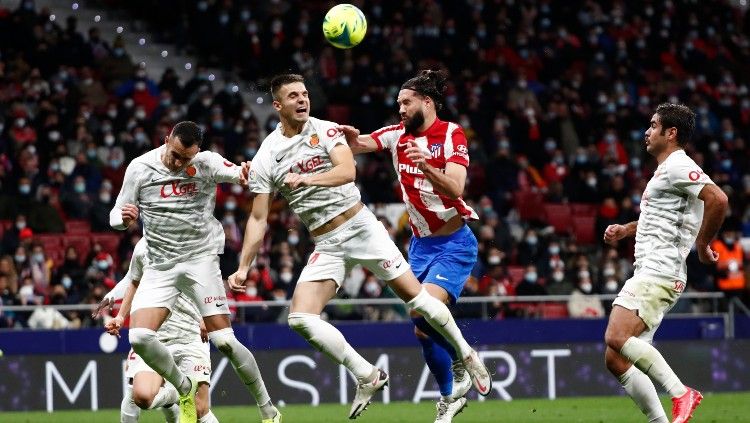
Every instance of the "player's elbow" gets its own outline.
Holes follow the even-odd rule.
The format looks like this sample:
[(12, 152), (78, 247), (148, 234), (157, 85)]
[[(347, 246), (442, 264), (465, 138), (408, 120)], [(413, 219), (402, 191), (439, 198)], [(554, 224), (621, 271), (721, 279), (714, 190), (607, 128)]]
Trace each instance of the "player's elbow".
[(724, 191), (718, 189), (715, 198), (716, 205), (722, 210), (726, 211), (729, 205), (728, 197)]
[(342, 175), (343, 183), (346, 184), (354, 182), (356, 178), (356, 168), (353, 163), (349, 166), (346, 166), (346, 167), (342, 173)]

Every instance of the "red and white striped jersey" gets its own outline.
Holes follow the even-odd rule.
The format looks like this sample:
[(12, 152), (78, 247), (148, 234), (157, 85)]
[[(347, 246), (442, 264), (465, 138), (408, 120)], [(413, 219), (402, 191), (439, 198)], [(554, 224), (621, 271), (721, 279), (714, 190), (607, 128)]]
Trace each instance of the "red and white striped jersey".
[(403, 199), (410, 217), (410, 224), (416, 237), (429, 236), (443, 226), (443, 224), (458, 213), (466, 220), (478, 220), (477, 213), (465, 203), (462, 198), (453, 199), (436, 191), (431, 183), (410, 159), (406, 158), (407, 141), (413, 141), (422, 149), (431, 153), (428, 163), (437, 169), (445, 171), (446, 163), (451, 162), (467, 167), (469, 163), (467, 140), (461, 127), (457, 123), (437, 120), (423, 133), (417, 135), (407, 134), (402, 123), (382, 128), (370, 134), (381, 150), (390, 150), (393, 162), (401, 187)]

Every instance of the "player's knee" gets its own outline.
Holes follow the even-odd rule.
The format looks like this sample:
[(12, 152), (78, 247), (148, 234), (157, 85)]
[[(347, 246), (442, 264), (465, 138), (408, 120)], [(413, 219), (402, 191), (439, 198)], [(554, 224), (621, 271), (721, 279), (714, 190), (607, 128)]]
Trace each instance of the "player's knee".
[(140, 354), (139, 350), (142, 351), (145, 346), (154, 341), (157, 341), (157, 336), (156, 332), (150, 329), (144, 328), (134, 328), (129, 330), (129, 341), (135, 352)]
[(134, 387), (133, 392), (133, 402), (140, 408), (145, 410), (149, 409), (153, 400), (154, 396), (148, 390), (138, 389)]
[(607, 346), (615, 351), (619, 352), (622, 347), (629, 337), (627, 334), (622, 331), (618, 330), (613, 326), (609, 326), (605, 332), (605, 343)]
[(237, 342), (232, 329), (230, 328), (226, 328), (220, 330), (214, 331), (209, 333), (209, 338), (216, 348), (221, 352), (226, 355), (231, 354), (234, 348), (235, 341)]

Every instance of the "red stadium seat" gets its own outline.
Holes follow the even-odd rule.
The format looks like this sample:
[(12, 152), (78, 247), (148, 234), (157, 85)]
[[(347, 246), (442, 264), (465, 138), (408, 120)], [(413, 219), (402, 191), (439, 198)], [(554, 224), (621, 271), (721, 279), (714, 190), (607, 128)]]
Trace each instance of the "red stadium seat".
[(597, 205), (593, 204), (583, 203), (570, 203), (571, 212), (572, 216), (596, 216), (597, 212)]
[(67, 234), (83, 235), (87, 234), (91, 232), (91, 226), (89, 222), (84, 220), (70, 220), (65, 222), (65, 230)]
[(62, 242), (65, 248), (70, 246), (74, 247), (77, 251), (80, 258), (85, 258), (89, 253), (91, 246), (90, 237), (86, 235), (67, 235), (63, 237)]
[(91, 233), (91, 244), (98, 243), (102, 246), (103, 251), (107, 252), (113, 256), (113, 257), (117, 256), (117, 252), (120, 241), (120, 235), (112, 233)]
[(350, 116), (351, 110), (348, 105), (329, 105), (326, 110), (326, 113), (330, 121), (337, 122), (341, 124), (347, 124), (350, 120)]
[(543, 201), (543, 194), (529, 191), (520, 191), (514, 193), (514, 207), (518, 210), (519, 216), (522, 220), (535, 220), (544, 218)]
[(14, 222), (11, 220), (0, 220), (0, 231), (1, 231), (9, 229), (13, 226)]
[(597, 242), (596, 225), (596, 216), (573, 216), (572, 221), (572, 231), (576, 240), (579, 245), (592, 245)]
[(547, 319), (561, 318), (565, 318), (569, 317), (568, 311), (567, 304), (563, 303), (542, 303), (540, 306), (541, 317)]
[(62, 246), (55, 249), (45, 249), (45, 253), (47, 257), (53, 260), (54, 266), (56, 268), (63, 264), (65, 257), (65, 250)]
[(63, 236), (56, 234), (40, 234), (34, 236), (34, 241), (40, 243), (45, 251), (46, 252), (62, 248), (63, 247), (62, 240)]
[(554, 227), (556, 233), (561, 234), (568, 234), (571, 230), (572, 218), (570, 205), (566, 204), (556, 204), (546, 203), (543, 207), (546, 221), (552, 226)]

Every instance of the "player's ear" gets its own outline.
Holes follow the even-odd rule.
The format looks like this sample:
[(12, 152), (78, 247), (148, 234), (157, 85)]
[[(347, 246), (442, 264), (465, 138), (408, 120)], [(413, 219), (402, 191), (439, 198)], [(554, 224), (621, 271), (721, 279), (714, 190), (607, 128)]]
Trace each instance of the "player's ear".
[(281, 110), (282, 107), (280, 102), (277, 100), (273, 100), (272, 104), (274, 108), (277, 112)]

